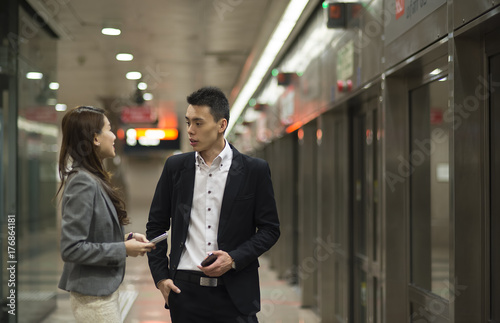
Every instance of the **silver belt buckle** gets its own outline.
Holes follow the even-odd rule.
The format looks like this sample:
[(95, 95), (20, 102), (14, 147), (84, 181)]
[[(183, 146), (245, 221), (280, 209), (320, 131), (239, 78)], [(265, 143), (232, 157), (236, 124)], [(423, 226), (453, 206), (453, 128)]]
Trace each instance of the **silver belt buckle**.
[(200, 277), (200, 284), (201, 286), (212, 287), (217, 287), (217, 278), (204, 277)]

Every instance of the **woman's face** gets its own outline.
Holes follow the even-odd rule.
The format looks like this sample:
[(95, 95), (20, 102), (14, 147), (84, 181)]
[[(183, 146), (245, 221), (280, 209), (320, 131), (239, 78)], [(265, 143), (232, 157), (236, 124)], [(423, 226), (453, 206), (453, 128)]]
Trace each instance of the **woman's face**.
[(102, 129), (100, 134), (96, 134), (94, 138), (94, 143), (97, 147), (97, 151), (99, 156), (102, 160), (106, 158), (113, 157), (115, 156), (115, 151), (114, 142), (116, 138), (115, 134), (111, 130), (111, 126), (108, 118), (104, 115), (104, 125)]

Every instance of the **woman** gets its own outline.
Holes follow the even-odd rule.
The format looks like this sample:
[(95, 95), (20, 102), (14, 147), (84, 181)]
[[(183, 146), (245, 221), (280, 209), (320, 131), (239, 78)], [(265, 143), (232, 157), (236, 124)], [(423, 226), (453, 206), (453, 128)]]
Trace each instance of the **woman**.
[(57, 194), (64, 187), (62, 202), (61, 256), (64, 262), (64, 267), (58, 288), (69, 291), (72, 310), (77, 322), (121, 322), (120, 311), (118, 300), (118, 288), (124, 277), (126, 256), (142, 256), (154, 248), (154, 244), (149, 242), (143, 234), (133, 233), (124, 234), (123, 225), (130, 223), (123, 201), (110, 181), (110, 174), (104, 170), (103, 159), (115, 156), (114, 141), (116, 137), (111, 130), (110, 122), (101, 108), (81, 106), (67, 112), (62, 121), (63, 136), (59, 160), (59, 174), (62, 182)]

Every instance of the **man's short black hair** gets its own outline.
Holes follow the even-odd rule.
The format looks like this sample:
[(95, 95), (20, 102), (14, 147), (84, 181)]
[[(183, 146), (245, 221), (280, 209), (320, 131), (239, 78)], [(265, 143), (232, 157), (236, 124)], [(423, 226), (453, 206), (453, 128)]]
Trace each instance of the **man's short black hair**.
[(187, 98), (187, 102), (191, 105), (202, 106), (206, 106), (210, 107), (210, 112), (214, 118), (216, 122), (224, 118), (229, 122), (229, 117), (230, 113), (229, 104), (227, 99), (224, 93), (220, 89), (216, 87), (208, 86), (209, 87), (204, 87), (190, 94)]

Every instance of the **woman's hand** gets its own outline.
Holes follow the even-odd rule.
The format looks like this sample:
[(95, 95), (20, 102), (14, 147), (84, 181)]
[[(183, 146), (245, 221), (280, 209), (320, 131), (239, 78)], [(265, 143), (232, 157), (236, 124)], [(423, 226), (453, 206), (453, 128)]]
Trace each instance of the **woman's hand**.
[(126, 241), (125, 240), (126, 254), (131, 257), (144, 256), (145, 252), (149, 252), (156, 247), (154, 243), (146, 242), (142, 242), (135, 239), (131, 239)]
[(150, 241), (146, 238), (146, 236), (140, 233), (134, 233), (133, 235), (133, 239), (134, 239), (141, 242), (145, 242), (146, 243)]

